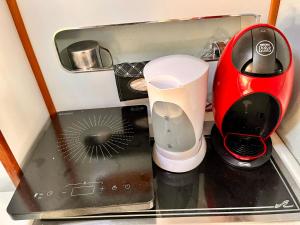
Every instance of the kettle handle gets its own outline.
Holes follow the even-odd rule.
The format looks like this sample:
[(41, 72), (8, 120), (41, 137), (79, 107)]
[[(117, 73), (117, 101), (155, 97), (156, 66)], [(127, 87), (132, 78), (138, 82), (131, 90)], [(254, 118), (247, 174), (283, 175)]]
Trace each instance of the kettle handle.
[[(101, 64), (103, 67), (105, 69), (113, 67), (114, 63), (113, 65), (113, 59), (112, 55), (108, 49), (103, 47), (99, 45), (99, 56), (101, 63)], [(101, 54), (101, 50), (103, 50), (109, 54), (110, 59), (111, 63), (107, 66), (106, 67), (103, 63), (102, 55)]]

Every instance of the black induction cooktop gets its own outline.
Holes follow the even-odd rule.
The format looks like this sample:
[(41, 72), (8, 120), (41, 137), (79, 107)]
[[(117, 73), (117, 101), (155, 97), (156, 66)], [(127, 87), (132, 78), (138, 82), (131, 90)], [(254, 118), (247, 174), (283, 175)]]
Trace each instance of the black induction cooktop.
[[(172, 218), (183, 217), (193, 217), (193, 224), (199, 224), (202, 222), (201, 217), (204, 221), (219, 222), (246, 221), (267, 222), (274, 221), (295, 216), (294, 218), (300, 218), (299, 202), (292, 189), (273, 158), (264, 165), (253, 170), (246, 170), (236, 169), (224, 163), (224, 162), (212, 148), (212, 144), (210, 136), (206, 136), (206, 140), (208, 145), (208, 151), (202, 164), (198, 167), (190, 172), (178, 174), (165, 171), (159, 168), (154, 165), (155, 201), (155, 208), (148, 210), (135, 211), (135, 212), (100, 214), (75, 218), (52, 220), (36, 220), (34, 225), (51, 225), (88, 224), (92, 225), (97, 224), (156, 224), (165, 223), (172, 224)], [(259, 216), (267, 216), (267, 220), (261, 220)], [(214, 220), (208, 220), (215, 217), (221, 218)]]
[[(219, 216), (267, 215), (300, 214), (299, 202), (291, 187), (274, 158), (262, 166), (252, 170), (237, 169), (225, 164), (213, 148), (211, 136), (206, 134), (207, 148), (207, 153), (202, 163), (195, 169), (189, 172), (176, 174), (165, 171), (151, 164), (151, 149), (149, 145), (148, 126), (146, 107), (142, 106), (131, 107), (63, 112), (52, 122), (30, 157), (24, 168), (24, 177), (8, 207), (9, 214), (16, 219), (30, 218), (57, 219), (36, 221), (36, 224), (96, 224), (95, 220), (103, 219), (154, 218)], [(204, 133), (209, 135), (213, 122), (204, 122)], [(155, 192), (155, 199), (153, 200), (152, 186)], [(119, 148), (114, 148), (112, 143), (117, 144)]]
[(149, 137), (148, 119), (146, 106), (127, 106), (129, 107), (96, 109), (60, 112), (50, 123), (35, 147), (29, 155), (22, 171), (24, 175), (7, 209), (8, 213), (15, 219), (50, 218), (56, 218), (68, 216), (80, 216), (89, 214), (148, 209), (153, 207), (153, 180), (151, 154), (151, 149)]

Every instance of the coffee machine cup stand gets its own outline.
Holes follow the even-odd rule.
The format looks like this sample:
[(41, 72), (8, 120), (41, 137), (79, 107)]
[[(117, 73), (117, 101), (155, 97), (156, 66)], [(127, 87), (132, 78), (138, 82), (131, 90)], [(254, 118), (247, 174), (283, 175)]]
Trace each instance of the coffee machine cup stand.
[(292, 54), (290, 46), (286, 38), (281, 31), (274, 27), (267, 24), (257, 24), (244, 29), (233, 37), (227, 45), (219, 61), (213, 87), (213, 108), (215, 124), (212, 130), (212, 135), (214, 148), (225, 162), (235, 167), (248, 169), (257, 167), (262, 165), (268, 161), (272, 154), (272, 142), (270, 136), (276, 129), (279, 125), (286, 111), (291, 95), (294, 73)]

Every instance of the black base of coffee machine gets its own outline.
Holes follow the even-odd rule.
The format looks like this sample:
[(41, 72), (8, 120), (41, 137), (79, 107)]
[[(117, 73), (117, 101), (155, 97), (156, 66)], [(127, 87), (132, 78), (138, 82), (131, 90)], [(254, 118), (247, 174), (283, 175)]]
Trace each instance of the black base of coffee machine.
[(222, 136), (215, 124), (214, 125), (211, 132), (212, 143), (214, 149), (223, 160), (228, 164), (234, 167), (248, 169), (253, 169), (258, 167), (262, 165), (267, 162), (270, 158), (272, 154), (272, 143), (271, 138), (268, 138), (266, 142), (265, 143), (267, 147), (267, 149), (266, 154), (254, 160), (248, 161), (246, 161), (240, 160), (236, 158), (229, 153), (224, 146), (224, 144)]

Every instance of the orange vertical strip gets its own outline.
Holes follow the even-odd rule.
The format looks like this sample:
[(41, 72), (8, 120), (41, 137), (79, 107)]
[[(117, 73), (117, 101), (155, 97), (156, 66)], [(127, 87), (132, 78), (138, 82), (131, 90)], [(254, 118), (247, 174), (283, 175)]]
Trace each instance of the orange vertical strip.
[(7, 172), (15, 186), (16, 186), (19, 184), (21, 173), (22, 175), (21, 170), (14, 156), (11, 151), (11, 150), (6, 141), (1, 131), (0, 132), (0, 160), (2, 163)]
[(271, 0), (270, 9), (269, 7), (268, 23), (275, 26), (276, 24), (277, 17), (280, 5), (280, 0)]
[(15, 25), (20, 38), (24, 49), (30, 64), (36, 80), (50, 115), (52, 117), (56, 114), (56, 110), (48, 89), (41, 70), (36, 57), (33, 49), (28, 35), (22, 18), (17, 4), (16, 0), (6, 0), (8, 6), (12, 16)]

